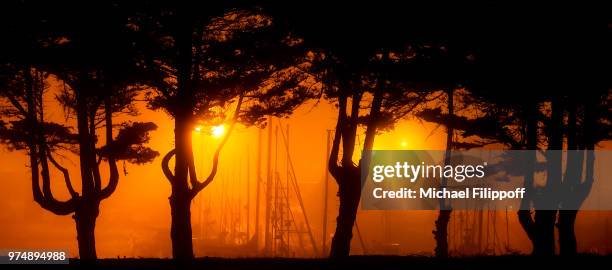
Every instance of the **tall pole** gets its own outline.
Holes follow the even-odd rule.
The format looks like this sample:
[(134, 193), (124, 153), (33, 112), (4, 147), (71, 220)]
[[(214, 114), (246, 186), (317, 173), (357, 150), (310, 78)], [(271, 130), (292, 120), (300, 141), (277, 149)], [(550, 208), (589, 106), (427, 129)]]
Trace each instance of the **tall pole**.
[(246, 226), (247, 224), (246, 233), (246, 240), (248, 241), (250, 238), (251, 229), (250, 218), (250, 205), (251, 199), (250, 195), (251, 193), (250, 188), (251, 190), (250, 184), (251, 186), (250, 167), (250, 152), (249, 145), (247, 145), (247, 149), (246, 166), (247, 167), (246, 174), (247, 189), (246, 192), (247, 193), (246, 200)]
[(259, 242), (261, 232), (260, 229), (260, 219), (259, 221), (260, 213), (260, 198), (261, 168), (262, 146), (262, 129), (258, 129), (258, 141), (256, 166), (256, 191), (255, 214), (255, 241), (256, 250), (259, 250), (260, 244), (260, 240)]
[(482, 243), (483, 235), (483, 218), (484, 220), (483, 212), (482, 210), (478, 210), (478, 239), (477, 237), (478, 245), (478, 255), (483, 254), (483, 247)]
[[(290, 175), (290, 171), (289, 162), (290, 158), (289, 149), (289, 124), (286, 124), (286, 161), (285, 159), (286, 167), (286, 191), (284, 196), (285, 202), (285, 208), (282, 208), (287, 210), (287, 216), (289, 217), (290, 208), (289, 207), (289, 192), (290, 184), (289, 186)], [(285, 242), (287, 246), (287, 254), (289, 254), (290, 233), (286, 233), (286, 232), (285, 228), (282, 228), (286, 235), (286, 242)], [(282, 218), (281, 219), (281, 226), (285, 226), (285, 225)], [(280, 122), (279, 125), (280, 127)]]
[(265, 207), (265, 243), (264, 248), (266, 256), (270, 254), (272, 236), (270, 232), (270, 220), (271, 208), (272, 190), (273, 178), (271, 165), (272, 161), (272, 122), (270, 118), (268, 121), (268, 142), (267, 149), (268, 147), (267, 166), (267, 171)]
[[(204, 225), (203, 224), (204, 220), (203, 205), (204, 194), (200, 194), (197, 196), (198, 206), (198, 220), (199, 228), (198, 226), (200, 243), (204, 243), (203, 238)], [(199, 142), (200, 146), (198, 151), (200, 155), (199, 155), (202, 160), (204, 160), (204, 137), (203, 132), (199, 132)], [(204, 168), (204, 166), (200, 167)], [(202, 173), (199, 174), (202, 175)]]
[(322, 236), (322, 256), (325, 257), (327, 256), (327, 249), (326, 245), (327, 237), (328, 200), (329, 166), (329, 159), (331, 144), (330, 140), (331, 138), (331, 130), (327, 130), (326, 146), (325, 161), (326, 159), (324, 183), (323, 198), (323, 213)]
[(274, 187), (274, 197), (273, 210), (271, 213), (271, 230), (272, 252), (272, 256), (277, 256), (278, 252), (278, 248), (279, 242), (282, 242), (282, 237), (280, 240), (278, 237), (281, 232), (283, 231), (279, 230), (282, 225), (282, 217), (278, 212), (282, 213), (280, 209), (279, 205), (282, 201), (282, 199), (279, 192), (281, 192), (282, 184), (278, 168), (278, 132), (280, 124), (279, 122), (274, 130), (274, 165), (273, 169)]

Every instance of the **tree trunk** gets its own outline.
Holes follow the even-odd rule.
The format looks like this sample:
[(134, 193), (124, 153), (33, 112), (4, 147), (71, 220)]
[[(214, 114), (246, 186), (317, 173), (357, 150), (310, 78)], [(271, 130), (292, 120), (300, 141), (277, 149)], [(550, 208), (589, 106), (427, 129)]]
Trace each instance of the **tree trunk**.
[(553, 256), (555, 253), (555, 241), (554, 232), (556, 216), (557, 210), (536, 210), (535, 217), (535, 224), (536, 232), (533, 251), (532, 255), (539, 256)]
[(82, 262), (87, 263), (93, 263), (97, 258), (95, 240), (95, 227), (99, 209), (96, 202), (88, 202), (82, 201), (81, 208), (76, 211), (73, 217), (76, 223), (77, 237), (79, 252), (79, 257)]
[[(435, 223), (435, 229), (433, 232), (436, 243), (435, 252), (436, 257), (443, 258), (448, 257), (448, 226), (451, 216), (452, 211), (444, 199), (440, 199), (440, 206), (439, 215)], [(454, 128), (451, 122), (454, 115), (454, 101), (453, 103), (454, 92), (452, 88), (449, 88), (447, 92), (448, 119), (446, 125), (447, 136), (446, 141), (446, 148), (444, 164), (445, 166), (450, 165), (453, 145), (453, 140)], [(447, 178), (441, 178), (441, 187), (447, 187)]]
[(190, 204), (190, 200), (187, 194), (180, 196), (173, 192), (173, 194), (170, 198), (171, 214), (171, 237), (173, 258), (178, 261), (185, 262), (192, 260), (194, 256), (192, 244), (192, 232), (191, 223)]
[(77, 98), (77, 122), (79, 149), (80, 172), (82, 189), (82, 197), (76, 209), (74, 217), (76, 223), (78, 246), (79, 244), (79, 256), (82, 261), (86, 263), (93, 263), (97, 258), (95, 244), (95, 224), (99, 211), (99, 201), (97, 200), (96, 187), (92, 173), (95, 165), (95, 147), (93, 142), (95, 134), (90, 133), (88, 120), (88, 102), (87, 89), (84, 85), (88, 79), (86, 75), (80, 74), (81, 89), (76, 92)]
[[(568, 106), (567, 146), (568, 152), (566, 171), (562, 185), (567, 186), (575, 186), (580, 185), (580, 177), (582, 170), (578, 170), (578, 166), (582, 167), (582, 159), (576, 159), (575, 155), (578, 148), (577, 141), (577, 105), (576, 100), (570, 98)], [(565, 256), (572, 256), (577, 254), (577, 246), (574, 228), (576, 217), (578, 210), (559, 210), (558, 227), (558, 235), (560, 251), (560, 255)]]
[[(329, 171), (337, 182), (339, 190), (338, 194), (340, 203), (335, 232), (330, 247), (330, 258), (335, 259), (345, 258), (349, 256), (350, 252), (350, 244), (352, 237), (352, 229), (356, 220), (356, 216), (361, 194), (361, 166), (367, 167), (369, 165), (363, 163), (364, 156), (362, 155), (359, 166), (355, 166), (352, 161), (352, 157), (354, 152), (358, 115), (359, 117), (359, 105), (362, 95), (360, 92), (352, 96), (351, 114), (349, 119), (346, 114), (347, 102), (347, 97), (342, 95), (339, 99), (338, 120), (329, 162)], [(366, 130), (366, 137), (364, 141), (364, 150), (370, 150), (373, 143), (373, 137), (375, 134), (374, 121), (370, 121)], [(382, 94), (378, 93), (374, 97), (370, 114), (372, 119), (377, 118), (377, 113), (371, 114), (376, 111), (380, 106)], [(340, 142), (341, 140), (343, 145), (342, 160), (342, 166), (337, 165)], [(367, 156), (365, 159), (370, 160)]]
[(193, 34), (195, 22), (192, 11), (189, 6), (181, 4), (177, 10), (178, 26), (174, 35), (176, 40), (177, 56), (177, 93), (173, 101), (172, 107), (175, 114), (175, 164), (174, 175), (171, 180), (172, 192), (170, 197), (171, 217), (171, 237), (173, 258), (180, 263), (191, 261), (194, 257), (192, 243), (191, 215), (190, 210), (191, 196), (188, 182), (190, 158), (192, 155), (191, 132), (193, 128), (192, 117), (194, 107), (193, 72)]
[(434, 238), (436, 242), (435, 253), (436, 257), (441, 258), (448, 258), (448, 226), (451, 216), (452, 210), (439, 210), (439, 214), (437, 219), (435, 222)]
[(172, 188), (172, 193), (170, 197), (171, 217), (171, 235), (173, 254), (173, 258), (178, 261), (186, 262), (194, 258), (192, 243), (192, 235), (190, 205), (191, 201), (190, 189), (188, 185), (188, 180), (189, 152), (192, 151), (191, 146), (191, 131), (189, 117), (186, 111), (182, 115), (178, 115), (175, 119), (175, 143), (176, 147), (175, 164), (175, 175), (171, 182)]
[(558, 202), (553, 194), (547, 194), (560, 190), (562, 182), (562, 175), (561, 171), (562, 159), (562, 153), (554, 150), (562, 150), (563, 142), (563, 112), (564, 108), (561, 99), (555, 98), (552, 102), (552, 107), (551, 118), (548, 135), (548, 150), (546, 154), (547, 171), (546, 180), (546, 185), (544, 188), (544, 201), (537, 207), (544, 210), (536, 210), (535, 219), (535, 225), (537, 234), (533, 252), (533, 255), (540, 256), (553, 256), (555, 253), (555, 224), (557, 213)]
[(343, 174), (342, 179), (337, 179), (339, 186), (339, 199), (340, 203), (339, 208), (339, 213), (337, 219), (336, 230), (332, 239), (330, 250), (330, 258), (345, 258), (349, 256), (350, 250), (350, 245), (352, 237), (352, 230), (356, 220), (357, 209), (358, 207), (361, 194), (361, 184), (360, 180), (359, 169), (355, 167), (346, 168), (342, 167)]
[(578, 210), (560, 210), (559, 213), (559, 227), (558, 225), (559, 234), (560, 256), (573, 256), (577, 254), (577, 244), (574, 227), (576, 217)]
[(526, 190), (526, 195), (521, 201), (521, 209), (517, 211), (518, 220), (521, 226), (526, 233), (534, 249), (536, 244), (536, 235), (535, 222), (532, 216), (532, 212), (529, 208), (531, 207), (533, 191), (536, 157), (535, 150), (537, 150), (538, 128), (537, 113), (538, 102), (526, 102), (526, 109), (524, 112), (524, 116), (526, 123), (525, 129), (526, 141), (526, 149), (530, 151), (527, 156), (527, 163), (525, 164), (524, 187)]

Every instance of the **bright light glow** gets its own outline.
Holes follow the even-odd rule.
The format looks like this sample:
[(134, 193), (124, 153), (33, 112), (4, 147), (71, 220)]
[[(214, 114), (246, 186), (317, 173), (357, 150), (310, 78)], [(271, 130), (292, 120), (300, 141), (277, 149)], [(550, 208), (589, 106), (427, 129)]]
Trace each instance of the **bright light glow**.
[(217, 138), (221, 137), (225, 133), (225, 129), (224, 125), (219, 125), (217, 126), (213, 126), (211, 129), (211, 134), (212, 136)]
[(408, 145), (407, 141), (402, 141), (401, 144), (402, 147), (407, 147)]
[(200, 126), (196, 126), (194, 129), (195, 132), (201, 132), (202, 131), (202, 127)]

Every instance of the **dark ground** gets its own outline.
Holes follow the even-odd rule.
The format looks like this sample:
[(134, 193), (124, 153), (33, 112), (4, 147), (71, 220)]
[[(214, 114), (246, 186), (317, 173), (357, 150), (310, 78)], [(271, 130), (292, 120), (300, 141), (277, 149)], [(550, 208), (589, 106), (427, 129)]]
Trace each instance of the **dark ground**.
[[(253, 270), (264, 269), (268, 270), (281, 269), (299, 270), (306, 269), (353, 269), (357, 270), (368, 269), (374, 270), (395, 269), (485, 269), (493, 270), (506, 269), (522, 270), (535, 269), (549, 270), (574, 269), (580, 270), (595, 269), (609, 269), (612, 262), (612, 256), (581, 255), (570, 258), (553, 257), (541, 258), (526, 256), (510, 255), (512, 256), (497, 256), (452, 258), (443, 260), (429, 257), (403, 256), (354, 256), (342, 261), (332, 261), (324, 259), (312, 259), (252, 258), (236, 259), (214, 258), (199, 258), (191, 265), (176, 265), (173, 261), (166, 259), (102, 259), (94, 266), (86, 266), (75, 260), (71, 260), (71, 265), (9, 265), (15, 268), (44, 269), (79, 269), (83, 268), (90, 269), (238, 269)], [(4, 264), (1, 269), (9, 269)]]

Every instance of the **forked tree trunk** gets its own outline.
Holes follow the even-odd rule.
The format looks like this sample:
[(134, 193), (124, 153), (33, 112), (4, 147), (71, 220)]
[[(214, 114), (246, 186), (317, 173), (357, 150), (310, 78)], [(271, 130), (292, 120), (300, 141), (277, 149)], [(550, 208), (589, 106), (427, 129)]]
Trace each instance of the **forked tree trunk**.
[[(352, 163), (352, 157), (355, 146), (356, 122), (361, 94), (353, 95), (350, 118), (346, 115), (347, 103), (347, 97), (342, 95), (339, 99), (339, 105), (336, 131), (329, 161), (329, 171), (336, 181), (338, 185), (339, 207), (337, 219), (336, 229), (330, 245), (330, 258), (336, 259), (348, 257), (350, 253), (350, 245), (352, 237), (352, 230), (356, 220), (356, 215), (361, 193), (361, 188), (360, 169)], [(342, 160), (342, 166), (338, 166), (340, 144), (341, 140), (343, 145)]]
[(93, 263), (97, 258), (95, 243), (95, 224), (99, 211), (99, 201), (96, 197), (98, 196), (93, 177), (93, 166), (97, 165), (91, 161), (95, 159), (95, 154), (92, 141), (94, 136), (89, 129), (88, 114), (87, 106), (88, 102), (85, 90), (77, 91), (77, 122), (79, 149), (80, 172), (82, 187), (82, 196), (76, 209), (73, 217), (76, 223), (77, 235), (77, 240), (79, 247), (79, 258), (86, 263)]
[[(568, 150), (578, 150), (573, 156), (567, 158), (566, 173), (563, 184), (572, 187), (573, 191), (570, 195), (572, 201), (571, 210), (559, 210), (559, 219), (558, 224), (560, 255), (565, 256), (575, 256), (577, 253), (577, 242), (575, 232), (575, 223), (578, 211), (583, 202), (591, 191), (593, 181), (594, 157), (594, 153), (588, 151), (594, 150), (593, 130), (595, 123), (594, 108), (597, 106), (590, 101), (584, 104), (584, 118), (582, 122), (582, 132), (577, 129), (577, 105), (576, 100), (570, 100), (568, 111), (568, 117), (567, 140)], [(581, 181), (583, 173), (583, 151), (587, 154), (586, 165), (586, 171), (583, 182)], [(583, 135), (579, 143), (578, 133)], [(580, 154), (580, 158), (575, 156)]]
[[(348, 257), (350, 253), (350, 244), (352, 237), (352, 229), (356, 221), (356, 217), (361, 194), (361, 168), (369, 168), (370, 155), (369, 150), (372, 150), (380, 113), (383, 96), (383, 93), (380, 88), (375, 91), (372, 102), (360, 161), (358, 166), (353, 165), (352, 158), (354, 150), (359, 114), (359, 104), (362, 97), (361, 93), (354, 94), (352, 98), (351, 113), (350, 119), (347, 117), (346, 112), (347, 101), (345, 96), (339, 98), (339, 111), (338, 122), (329, 162), (330, 172), (338, 184), (339, 188), (339, 196), (340, 202), (337, 220), (336, 230), (330, 248), (330, 257), (335, 259)], [(340, 139), (342, 139), (343, 144), (342, 165), (340, 168), (337, 163), (338, 158)]]
[[(84, 85), (77, 85), (76, 98), (76, 111), (79, 153), (78, 152), (81, 183), (81, 194), (77, 193), (72, 186), (69, 171), (58, 163), (54, 158), (46, 140), (43, 128), (44, 119), (43, 106), (39, 106), (42, 102), (42, 89), (33, 89), (42, 85), (34, 86), (31, 67), (27, 66), (23, 69), (25, 73), (27, 113), (26, 117), (30, 131), (28, 138), (28, 146), (32, 179), (32, 188), (34, 200), (44, 209), (58, 215), (67, 215), (71, 214), (75, 222), (80, 260), (87, 264), (94, 264), (97, 258), (95, 236), (96, 221), (99, 214), (99, 206), (101, 201), (109, 197), (114, 191), (117, 185), (119, 177), (115, 161), (112, 155), (108, 157), (110, 175), (106, 187), (102, 187), (97, 159), (95, 125), (92, 124), (94, 120), (87, 111), (98, 110), (97, 106), (91, 107), (90, 93), (83, 82), (88, 79), (87, 75), (79, 74), (79, 81)], [(65, 201), (58, 200), (54, 197), (51, 185), (51, 176), (49, 166), (49, 162), (62, 173), (67, 188), (71, 198)], [(112, 115), (110, 97), (105, 97), (105, 117), (106, 139), (107, 145), (112, 145)]]

